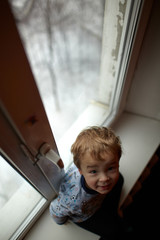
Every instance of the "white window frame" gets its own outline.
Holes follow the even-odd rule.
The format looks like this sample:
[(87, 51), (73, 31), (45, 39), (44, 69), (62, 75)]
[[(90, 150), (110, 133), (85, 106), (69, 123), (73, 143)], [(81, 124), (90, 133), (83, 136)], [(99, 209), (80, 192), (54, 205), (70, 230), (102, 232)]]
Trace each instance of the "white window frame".
[[(120, 42), (117, 66), (116, 76), (113, 80), (114, 84), (112, 88), (110, 87), (110, 83), (107, 79), (107, 73), (103, 67), (101, 69), (101, 81), (100, 88), (103, 88), (104, 84), (106, 85), (105, 89), (109, 89), (107, 93), (111, 95), (110, 101), (107, 101), (107, 98), (98, 102), (91, 102), (88, 106), (76, 121), (68, 130), (60, 140), (57, 144), (62, 158), (64, 161), (65, 166), (69, 166), (72, 160), (72, 157), (70, 152), (70, 148), (76, 137), (81, 130), (86, 127), (92, 125), (99, 125), (112, 126), (113, 122), (118, 118), (123, 111), (125, 106), (127, 96), (136, 64), (147, 24), (152, 6), (153, 0), (146, 1), (144, 0), (138, 0), (132, 1), (128, 0), (127, 3), (123, 29), (122, 34), (122, 41)], [(101, 62), (104, 67), (107, 63), (107, 60), (103, 53), (106, 44), (107, 32), (104, 23), (104, 28), (102, 52), (102, 58)], [(109, 20), (105, 15), (104, 17), (105, 21)], [(103, 91), (100, 89), (100, 93)], [(107, 11), (104, 12), (107, 14)]]
[[(124, 107), (127, 94), (132, 77), (141, 44), (151, 9), (152, 4), (152, 0), (147, 1), (143, 0), (141, 1), (135, 0), (137, 1), (129, 1), (127, 17), (125, 24), (125, 30), (122, 35), (122, 37), (125, 42), (125, 47), (123, 42), (120, 47), (120, 51), (118, 63), (118, 71), (116, 72), (117, 80), (114, 86), (115, 95), (113, 93), (109, 107), (105, 103), (97, 102), (92, 102), (84, 112), (74, 124), (65, 134), (63, 138), (58, 142), (58, 148), (61, 156), (65, 161), (65, 165), (67, 168), (71, 161), (70, 151), (70, 147), (80, 130), (88, 125), (106, 125), (110, 126), (115, 119), (122, 112)], [(16, 142), (17, 141), (24, 139), (19, 136), (24, 136), (23, 128), (21, 129), (17, 129), (17, 125), (18, 123), (15, 115), (10, 112), (8, 114), (4, 111), (7, 110), (8, 112), (8, 108), (1, 103), (1, 107), (5, 116), (7, 124), (12, 128), (12, 133)], [(10, 40), (8, 43), (13, 39), (13, 33), (14, 33), (15, 37), (18, 42), (17, 49), (22, 48), (19, 37), (17, 37), (18, 33), (13, 25), (13, 17), (11, 26), (14, 28), (14, 31), (10, 33)], [(5, 16), (5, 12), (1, 16), (1, 23), (3, 27), (3, 30), (8, 28), (8, 16)], [(4, 5), (6, 9), (9, 8), (5, 0), (1, 0), (0, 6)], [(5, 71), (8, 66), (8, 62), (2, 62), (1, 65), (4, 66)], [(1, 42), (2, 40), (1, 48), (6, 44), (2, 37)], [(55, 193), (52, 193), (50, 197), (47, 198), (49, 202)], [(133, 57), (133, 53), (134, 49), (137, 55)], [(53, 147), (57, 152), (55, 143), (53, 143)], [(2, 60), (6, 60), (10, 57), (9, 55)], [(126, 22), (128, 18), (130, 18), (130, 22)], [(7, 24), (4, 29), (3, 23)], [(30, 218), (29, 222), (32, 224), (32, 220)], [(25, 109), (22, 108), (22, 112), (24, 113)], [(23, 66), (23, 61), (19, 66)], [(28, 81), (28, 75), (25, 80)], [(8, 76), (12, 76), (7, 72)], [(23, 98), (27, 98), (26, 94)], [(48, 183), (49, 189), (50, 187), (50, 183)], [(1, 78), (4, 80), (4, 76)], [(13, 87), (11, 83), (10, 87)], [(35, 86), (30, 86), (35, 88)], [(50, 189), (49, 191), (54, 191)], [(34, 221), (37, 219), (35, 217)], [(9, 12), (10, 18), (11, 16)], [(16, 35), (14, 32), (16, 31)], [(33, 77), (32, 80), (34, 82)], [(29, 181), (29, 175), (28, 178)]]

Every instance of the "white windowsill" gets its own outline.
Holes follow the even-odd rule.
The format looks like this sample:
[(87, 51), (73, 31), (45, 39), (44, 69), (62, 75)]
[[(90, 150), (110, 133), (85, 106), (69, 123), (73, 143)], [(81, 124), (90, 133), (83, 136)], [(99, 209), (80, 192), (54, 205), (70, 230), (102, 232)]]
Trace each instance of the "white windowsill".
[(116, 133), (120, 136), (122, 142), (123, 150), (123, 154), (120, 161), (120, 171), (124, 177), (124, 184), (120, 204), (121, 205), (138, 179), (147, 165), (160, 143), (160, 121), (150, 118), (130, 113), (124, 112), (112, 127)]
[[(158, 146), (160, 141), (159, 135), (160, 131), (160, 122), (155, 120), (135, 115), (134, 114), (124, 113), (112, 127), (115, 131), (121, 138), (123, 146), (123, 155), (120, 161), (120, 170), (124, 176), (125, 180), (121, 202), (122, 203), (139, 176), (145, 167)], [(50, 218), (48, 208), (24, 239), (25, 240), (37, 240), (45, 238), (47, 232), (47, 240), (50, 240), (54, 238), (61, 240), (71, 240), (76, 238), (77, 240), (81, 239), (94, 240), (98, 240), (100, 237), (78, 227), (72, 223), (61, 226), (58, 225)], [(77, 136), (77, 128), (75, 133), (72, 134)]]
[[(159, 134), (160, 132), (160, 122), (153, 119), (137, 115), (130, 113), (124, 112), (116, 122), (112, 126), (113, 130), (119, 135), (122, 141), (123, 153), (122, 157), (120, 161), (120, 170), (124, 176), (126, 180), (125, 181), (120, 204), (122, 204), (131, 189), (149, 161), (160, 142)], [(107, 118), (109, 114), (109, 108), (103, 106), (91, 104), (88, 107), (67, 132), (59, 142), (58, 145), (60, 153), (65, 165), (65, 170), (72, 162), (72, 156), (70, 150), (72, 144), (77, 136), (81, 130), (87, 126), (96, 125), (102, 125)], [(110, 126), (112, 122), (107, 122), (108, 126)]]
[(69, 166), (72, 161), (72, 157), (70, 151), (71, 146), (75, 140), (77, 136), (80, 132), (81, 130), (89, 126), (93, 126), (97, 125), (99, 126), (103, 124), (109, 114), (109, 108), (107, 105), (96, 102), (93, 102), (89, 104), (89, 105), (85, 110), (75, 122), (68, 130), (63, 136), (58, 143), (58, 149), (61, 157), (64, 163), (65, 167), (65, 169)]
[[(121, 198), (121, 204), (123, 203), (126, 197), (140, 175), (151, 158), (154, 152), (158, 146), (160, 141), (159, 135), (160, 131), (160, 122), (152, 119), (124, 112), (119, 118), (112, 126), (114, 130), (120, 137), (122, 141), (123, 150), (123, 154), (120, 163), (120, 170), (123, 175), (125, 180)], [(61, 139), (58, 144), (59, 151), (62, 158), (65, 164), (65, 169), (69, 166), (72, 161), (72, 157), (70, 153), (70, 148), (75, 139), (80, 131), (87, 126), (104, 124), (104, 122), (109, 114), (107, 106), (99, 104), (91, 103), (88, 107)], [(79, 228), (72, 223), (63, 226), (59, 226), (50, 218), (48, 208), (27, 235), (24, 239), (27, 240), (33, 240), (42, 239), (43, 234), (47, 232), (48, 236), (47, 240), (52, 239), (56, 232), (57, 239), (61, 240), (62, 239), (70, 240), (76, 238), (77, 240), (80, 238), (96, 240), (99, 238), (97, 235), (93, 234)], [(8, 233), (12, 231), (13, 224), (8, 228), (8, 216), (12, 217), (12, 213), (10, 211), (9, 214), (4, 214), (4, 216), (1, 216), (4, 224), (7, 228)], [(15, 198), (15, 195), (12, 200), (12, 206), (16, 207), (17, 199), (18, 194)], [(18, 218), (18, 217), (12, 222), (17, 224)], [(35, 201), (35, 197), (32, 192), (31, 196)], [(21, 208), (25, 209), (24, 202), (22, 201), (23, 206)], [(18, 192), (24, 191), (24, 187)], [(17, 207), (20, 208), (19, 204)]]
[[(46, 202), (46, 200), (31, 186), (26, 182), (22, 184), (22, 185), (9, 200), (0, 210), (0, 228), (4, 230), (0, 232), (0, 239), (6, 240), (11, 239), (18, 239), (13, 235), (15, 234), (16, 236), (17, 227), (20, 226), (22, 227), (19, 229), (23, 231), (26, 226), (28, 218), (32, 212), (32, 216), (34, 216), (42, 207)], [(34, 213), (34, 215), (32, 211), (35, 207)]]

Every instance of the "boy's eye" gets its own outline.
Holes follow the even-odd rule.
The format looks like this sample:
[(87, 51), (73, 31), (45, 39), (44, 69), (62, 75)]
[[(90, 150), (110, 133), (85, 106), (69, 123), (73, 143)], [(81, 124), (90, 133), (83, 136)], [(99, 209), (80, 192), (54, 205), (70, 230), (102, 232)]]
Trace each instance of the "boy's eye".
[(107, 169), (110, 170), (110, 171), (114, 169), (114, 167), (111, 167)]
[(113, 166), (107, 169), (110, 171), (113, 171), (117, 169), (117, 167), (115, 166)]
[(90, 171), (91, 174), (94, 174), (98, 172), (95, 170)]

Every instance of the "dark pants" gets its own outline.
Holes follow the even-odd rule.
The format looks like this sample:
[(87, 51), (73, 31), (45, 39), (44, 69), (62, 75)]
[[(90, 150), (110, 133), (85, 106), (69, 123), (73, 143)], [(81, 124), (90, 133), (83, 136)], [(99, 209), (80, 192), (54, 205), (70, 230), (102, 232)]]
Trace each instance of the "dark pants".
[(118, 205), (122, 188), (123, 182), (124, 181), (122, 175), (120, 174), (119, 180), (115, 186), (109, 194), (107, 194), (104, 200), (100, 209), (91, 217), (85, 221), (80, 223), (75, 223), (79, 226), (83, 228), (101, 236), (101, 239), (105, 239), (110, 240), (117, 239), (117, 236), (120, 236), (121, 231), (122, 231), (121, 227), (121, 223), (122, 221), (117, 212), (118, 208)]

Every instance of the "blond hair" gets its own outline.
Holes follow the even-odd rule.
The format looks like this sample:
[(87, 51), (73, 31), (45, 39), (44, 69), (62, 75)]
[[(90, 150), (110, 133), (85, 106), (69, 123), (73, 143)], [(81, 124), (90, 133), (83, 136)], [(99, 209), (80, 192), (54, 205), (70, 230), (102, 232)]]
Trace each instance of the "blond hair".
[(120, 158), (122, 153), (121, 142), (119, 137), (115, 135), (115, 133), (110, 128), (93, 126), (83, 130), (77, 137), (76, 140), (71, 147), (71, 152), (73, 155), (73, 159), (75, 164), (79, 169), (80, 167), (80, 162), (83, 157), (85, 153), (89, 152), (94, 159), (98, 160), (102, 160), (103, 158), (103, 154), (107, 152), (108, 153), (113, 153), (113, 154), (118, 156), (119, 160)]

